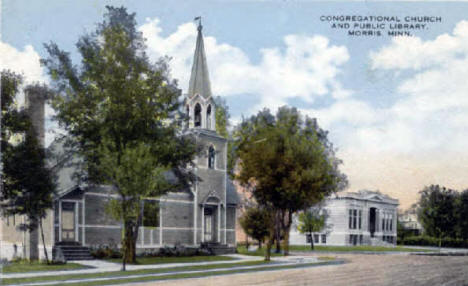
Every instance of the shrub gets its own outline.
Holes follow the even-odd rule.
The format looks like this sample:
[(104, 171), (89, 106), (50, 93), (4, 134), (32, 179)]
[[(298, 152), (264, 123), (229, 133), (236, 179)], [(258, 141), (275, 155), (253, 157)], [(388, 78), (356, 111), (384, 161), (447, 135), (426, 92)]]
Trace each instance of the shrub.
[(122, 254), (118, 249), (112, 248), (108, 246), (103, 246), (105, 247), (98, 247), (91, 250), (90, 252), (93, 257), (98, 259), (117, 258), (122, 258)]
[[(404, 245), (425, 246), (434, 246), (438, 247), (439, 245), (439, 239), (434, 237), (426, 236), (412, 236), (410, 237), (405, 237), (402, 241)], [(460, 239), (452, 238), (442, 238), (441, 245), (443, 247), (447, 247), (464, 248), (468, 247), (468, 241)]]

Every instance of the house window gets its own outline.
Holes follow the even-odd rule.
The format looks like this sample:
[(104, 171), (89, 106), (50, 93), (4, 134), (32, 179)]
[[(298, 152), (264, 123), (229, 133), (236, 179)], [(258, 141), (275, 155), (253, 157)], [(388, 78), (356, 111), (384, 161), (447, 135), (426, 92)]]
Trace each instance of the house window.
[(209, 105), (207, 109), (206, 117), (207, 123), (206, 129), (207, 127), (207, 129), (211, 129), (211, 105)]
[(359, 213), (357, 209), (350, 209), (349, 212), (349, 229), (357, 229), (357, 228), (361, 229), (362, 223), (362, 212), (363, 211), (359, 210)]
[(363, 234), (359, 235), (359, 244), (361, 244), (362, 246), (363, 242), (363, 235), (361, 235)]
[(355, 208), (353, 211), (353, 229), (356, 229), (357, 227), (357, 211)]
[(311, 234), (307, 234), (306, 237), (306, 241), (307, 243), (311, 243), (312, 237), (311, 239)]
[(209, 147), (208, 158), (208, 168), (213, 169), (215, 164), (215, 150), (213, 146), (211, 146)]
[(159, 227), (159, 202), (154, 200), (144, 200), (143, 203), (143, 226), (148, 227)]
[(390, 218), (390, 231), (392, 231), (392, 230), (393, 226), (392, 228), (393, 222), (393, 218)]
[(352, 217), (353, 211), (351, 210), (349, 210), (349, 229), (352, 229)]
[(359, 210), (359, 226), (358, 226), (360, 230), (362, 227), (362, 210)]
[(314, 234), (314, 243), (319, 243), (319, 235), (318, 234)]
[(194, 113), (194, 123), (195, 127), (201, 127), (202, 123), (201, 125), (202, 118), (201, 120), (201, 107), (199, 103), (197, 103), (195, 107)]
[(326, 234), (322, 234), (321, 236), (321, 240), (322, 244), (326, 244)]
[(385, 230), (385, 218), (382, 218), (382, 230)]

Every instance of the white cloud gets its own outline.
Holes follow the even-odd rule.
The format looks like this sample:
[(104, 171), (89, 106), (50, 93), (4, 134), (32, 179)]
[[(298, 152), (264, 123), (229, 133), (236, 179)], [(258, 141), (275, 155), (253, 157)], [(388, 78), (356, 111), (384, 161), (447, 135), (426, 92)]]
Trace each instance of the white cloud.
[[(259, 97), (259, 105), (249, 107), (248, 113), (254, 112), (261, 108), (266, 107), (273, 109), (285, 104), (292, 98), (298, 98), (311, 104), (318, 97), (332, 94), (337, 98), (345, 98), (350, 95), (350, 91), (344, 89), (336, 80), (340, 67), (348, 61), (349, 55), (345, 47), (331, 46), (327, 38), (320, 36), (288, 35), (283, 38), (284, 47), (271, 47), (260, 50), (261, 58), (258, 64), (253, 64), (248, 57), (240, 48), (224, 43), (218, 43), (214, 37), (205, 36), (205, 46), (213, 91), (214, 95), (230, 96), (238, 94), (252, 94)], [(171, 65), (173, 77), (179, 79), (180, 86), (185, 90), (187, 89), (196, 37), (196, 28), (193, 23), (181, 24), (174, 33), (166, 37), (161, 36), (162, 29), (160, 28), (158, 19), (149, 19), (140, 28), (146, 38), (150, 57), (154, 60), (165, 55), (172, 57)]]
[[(40, 64), (40, 57), (36, 50), (30, 45), (26, 45), (23, 50), (19, 50), (6, 43), (0, 42), (0, 70), (10, 70), (23, 76), (24, 81), (23, 86), (34, 83), (40, 83), (47, 84), (49, 81), (43, 68)], [(53, 109), (48, 105), (45, 106), (46, 128), (45, 143), (47, 147), (55, 137), (54, 130), (58, 130), (57, 124), (51, 121), (51, 119), (54, 113)], [(24, 105), (24, 95), (21, 91), (18, 96), (17, 101), (20, 106)]]
[(397, 101), (392, 105), (383, 109), (378, 109), (370, 106), (364, 102), (358, 102), (349, 99), (339, 100), (326, 110), (322, 110), (317, 113), (326, 118), (329, 125), (343, 122), (353, 125), (355, 129), (347, 130), (348, 134), (346, 138), (347, 147), (371, 151), (418, 152), (425, 150), (440, 151), (446, 150), (455, 151), (465, 150), (465, 145), (468, 140), (468, 122), (467, 118), (468, 110), (468, 67), (468, 22), (462, 21), (456, 26), (451, 34), (443, 34), (432, 40), (424, 40), (414, 37), (401, 37), (393, 39), (390, 45), (370, 53), (370, 61), (372, 70), (387, 70), (394, 73), (400, 84), (395, 87)]
[(45, 83), (48, 81), (41, 66), (39, 61), (41, 56), (37, 53), (31, 45), (26, 45), (22, 51), (18, 50), (15, 48), (5, 43), (0, 42), (0, 69), (8, 69), (15, 72), (23, 75), (26, 83), (38, 82)]

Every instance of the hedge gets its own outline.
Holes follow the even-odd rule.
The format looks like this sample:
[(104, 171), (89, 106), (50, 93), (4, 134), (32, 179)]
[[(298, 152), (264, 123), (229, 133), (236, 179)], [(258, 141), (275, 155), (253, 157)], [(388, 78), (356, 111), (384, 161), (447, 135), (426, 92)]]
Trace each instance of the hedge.
[[(403, 245), (426, 246), (434, 246), (438, 247), (439, 245), (439, 239), (434, 237), (424, 236), (412, 236), (410, 237), (405, 237), (402, 242)], [(468, 248), (468, 240), (457, 239), (453, 238), (442, 238), (441, 245), (443, 247), (466, 248)]]

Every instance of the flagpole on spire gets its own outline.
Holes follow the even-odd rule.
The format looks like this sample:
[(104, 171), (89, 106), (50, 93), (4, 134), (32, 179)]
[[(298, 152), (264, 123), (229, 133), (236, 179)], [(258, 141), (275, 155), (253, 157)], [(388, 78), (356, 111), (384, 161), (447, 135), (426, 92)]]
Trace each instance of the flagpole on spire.
[(201, 20), (201, 16), (198, 16), (194, 18), (194, 21), (198, 21), (198, 30), (201, 31), (202, 27)]

